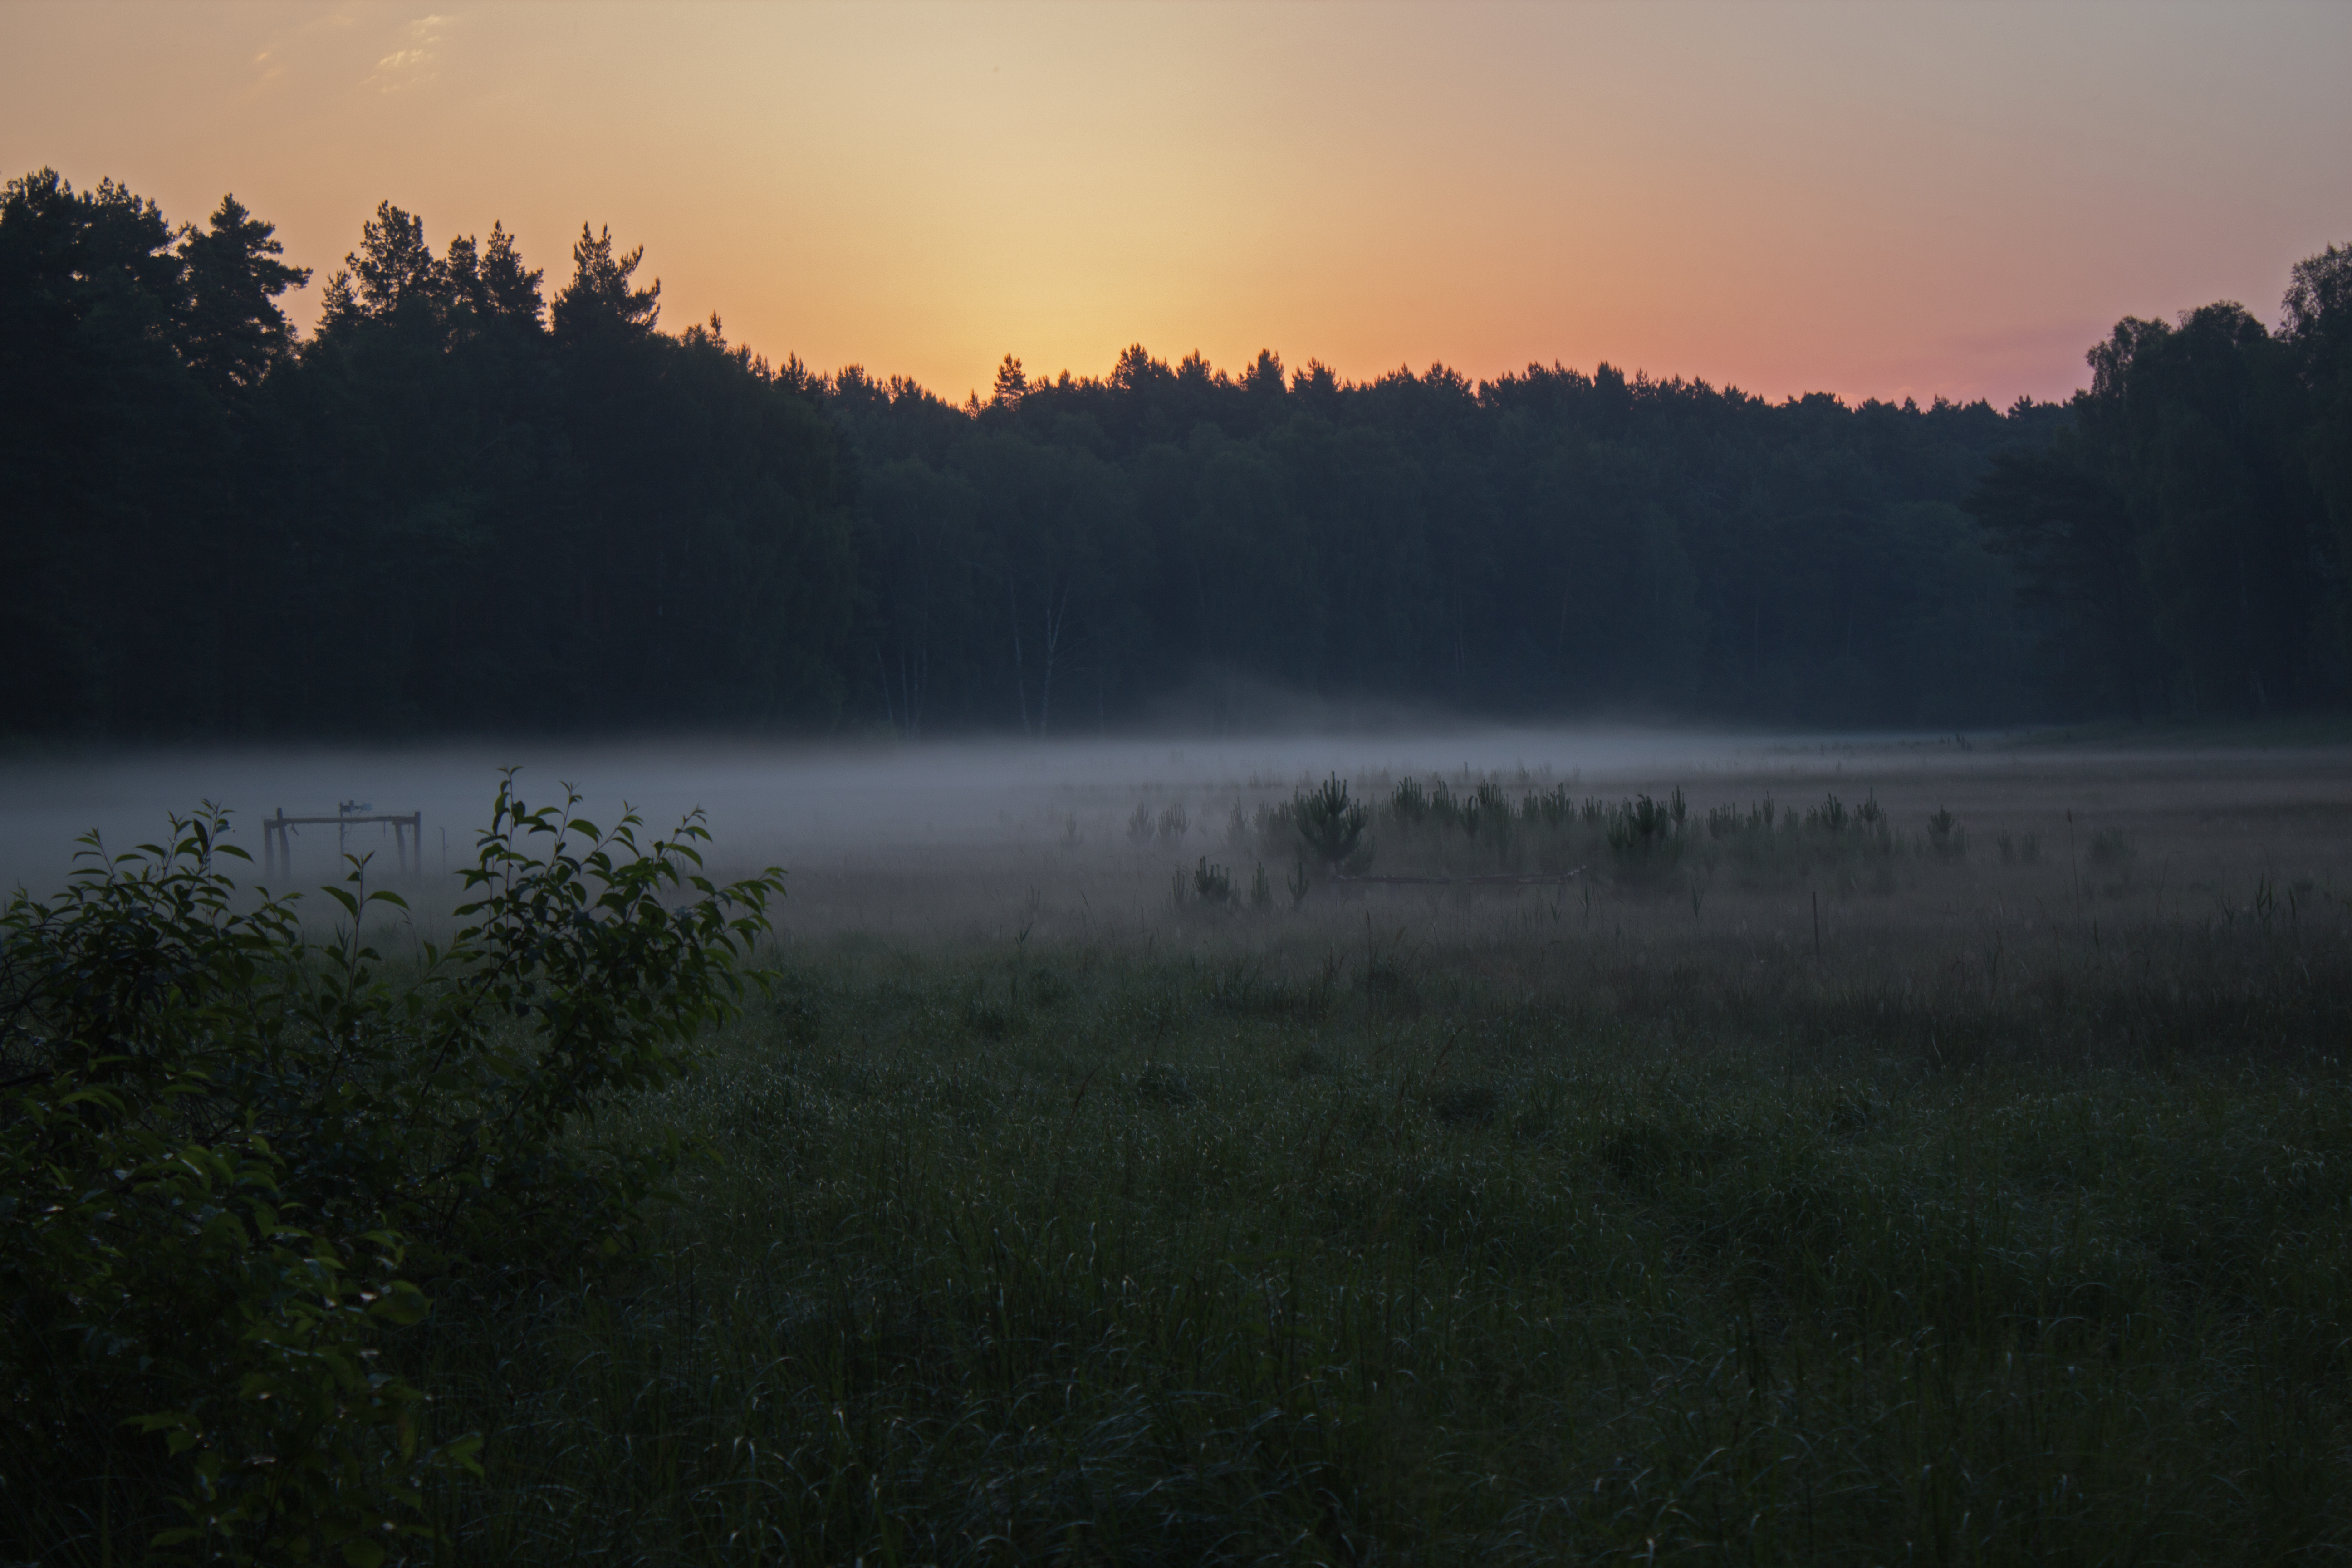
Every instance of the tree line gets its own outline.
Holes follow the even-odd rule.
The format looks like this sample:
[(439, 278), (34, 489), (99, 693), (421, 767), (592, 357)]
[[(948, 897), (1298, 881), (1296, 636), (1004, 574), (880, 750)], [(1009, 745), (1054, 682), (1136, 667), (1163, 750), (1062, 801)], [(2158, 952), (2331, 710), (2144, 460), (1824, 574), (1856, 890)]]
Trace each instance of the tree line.
[(298, 336), (278, 302), (311, 277), (234, 197), (192, 226), (111, 181), (80, 191), (46, 169), (0, 195), (0, 447), (8, 476), (0, 732), (131, 740), (594, 729), (1066, 733), (1159, 721), (1215, 726), (1276, 722), (1302, 702), (1423, 704), (1498, 720), (1649, 715), (1829, 725), (1977, 726), (2105, 712), (2224, 714), (2341, 701), (2352, 635), (2344, 574), (2352, 493), (2352, 249), (2305, 261), (2275, 332), (2233, 304), (2119, 328), (2092, 353), (2093, 386), (2067, 403), (1847, 405), (1824, 394), (1776, 403), (1707, 383), (1552, 366), (1474, 384), (1442, 365), (1356, 383), (1264, 353), (1236, 374), (1129, 348), (1104, 377), (1032, 377), (1008, 354), (989, 393), (957, 405), (904, 379), (768, 362), (709, 321), (667, 332), (642, 255), (584, 226), (554, 290), (501, 228), (431, 244), (421, 219), (384, 202), (325, 284), (317, 330)]
[(2352, 611), (2345, 569), (2352, 560), (2352, 247), (2333, 247), (2295, 265), (2276, 332), (2233, 301), (2182, 311), (2176, 323), (2126, 318), (2088, 356), (2093, 380), (2045, 445), (1998, 453), (1967, 501), (1986, 530), (1989, 546), (2014, 564), (2024, 595), (2042, 610), (2045, 645), (2086, 706), (2116, 713), (2204, 717), (2341, 704), (2352, 672)]

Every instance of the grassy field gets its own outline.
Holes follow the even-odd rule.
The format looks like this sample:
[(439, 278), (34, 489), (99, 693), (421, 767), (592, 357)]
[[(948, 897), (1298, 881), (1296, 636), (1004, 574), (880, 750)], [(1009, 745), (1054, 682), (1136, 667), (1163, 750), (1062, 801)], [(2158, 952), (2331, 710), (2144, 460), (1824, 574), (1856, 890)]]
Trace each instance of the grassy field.
[[(1317, 890), (1297, 909), (1180, 900), (1187, 868), (1264, 852), (1203, 790), (1186, 833), (1120, 835), (1126, 799), (1073, 803), (1065, 835), (952, 859), (845, 856), (796, 873), (775, 995), (724, 1035), (698, 1078), (625, 1113), (645, 1136), (702, 1140), (650, 1257), (566, 1285), (470, 1300), (449, 1289), (411, 1342), (445, 1430), (481, 1429), (487, 1473), (432, 1497), (447, 1563), (1497, 1562), (1604, 1559), (1885, 1563), (2284, 1561), (2352, 1548), (2352, 960), (2347, 757), (2334, 752), (2086, 755), (2038, 751), (1793, 759), (1765, 777), (1683, 777), (1692, 810), (1881, 802), (1891, 837), (1862, 859), (1703, 836), (1662, 876), (1600, 864), (1559, 889)], [(1375, 818), (1382, 868), (1500, 865), (1544, 847), (1424, 844)], [(1924, 824), (1948, 807), (1963, 839), (1931, 845)], [(1542, 784), (1487, 775), (1516, 801)], [(1399, 781), (1359, 778), (1376, 805)]]

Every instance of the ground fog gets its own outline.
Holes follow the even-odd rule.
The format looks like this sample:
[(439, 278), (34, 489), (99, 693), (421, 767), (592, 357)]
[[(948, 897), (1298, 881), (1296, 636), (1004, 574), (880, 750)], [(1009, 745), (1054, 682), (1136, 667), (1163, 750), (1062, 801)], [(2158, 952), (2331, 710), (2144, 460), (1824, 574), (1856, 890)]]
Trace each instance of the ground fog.
[[(2147, 752), (2041, 742), (1580, 729), (1270, 739), (1203, 738), (835, 747), (702, 743), (488, 743), (402, 750), (224, 751), (16, 763), (0, 769), (0, 879), (40, 891), (61, 879), (83, 832), (118, 850), (157, 837), (168, 815), (212, 800), (233, 812), (234, 837), (258, 858), (264, 816), (333, 816), (342, 805), (423, 816), (422, 868), (402, 877), (383, 825), (298, 826), (283, 886), (310, 888), (349, 873), (347, 856), (367, 856), (370, 879), (407, 894), (420, 935), (435, 935), (503, 765), (532, 805), (576, 785), (586, 817), (609, 826), (625, 804), (659, 830), (697, 808), (708, 815), (710, 869), (727, 876), (779, 865), (790, 873), (781, 927), (786, 942), (859, 931), (915, 942), (1143, 936), (1171, 921), (1178, 939), (1283, 945), (1284, 919), (1452, 931), (1538, 921), (1699, 935), (1711, 929), (1814, 942), (1816, 921), (1884, 935), (1892, 927), (2082, 915), (2120, 900), (2147, 916), (2194, 914), (2268, 896), (2296, 912), (2352, 883), (2352, 760), (2334, 749)], [(1335, 774), (1370, 812), (1362, 850), (1348, 867), (1309, 867), (1310, 893), (1297, 896), (1298, 846), (1279, 810)], [(1611, 847), (1608, 813), (1649, 795), (1664, 808), (1679, 790), (1684, 812), (1671, 860), (1636, 866)], [(1880, 853), (1805, 851), (1795, 837), (1756, 836), (1759, 811), (1788, 830), (1832, 804), (1879, 823)], [(1507, 807), (1499, 824), (1400, 818), (1400, 787)], [(1559, 879), (1519, 889), (1471, 888), (1465, 879), (1507, 871)], [(1200, 898), (1202, 872), (1228, 879), (1231, 902)], [(1426, 881), (1338, 883), (1328, 870)]]

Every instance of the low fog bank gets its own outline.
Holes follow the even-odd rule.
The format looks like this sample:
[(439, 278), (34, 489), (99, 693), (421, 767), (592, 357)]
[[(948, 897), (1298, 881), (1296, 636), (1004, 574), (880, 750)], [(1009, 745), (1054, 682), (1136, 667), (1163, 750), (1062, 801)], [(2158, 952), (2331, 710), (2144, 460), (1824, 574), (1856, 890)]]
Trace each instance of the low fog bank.
[[(625, 800), (657, 834), (699, 806), (713, 837), (707, 868), (727, 879), (778, 864), (790, 873), (780, 928), (789, 937), (865, 931), (913, 939), (1098, 934), (1106, 919), (1134, 931), (1162, 925), (1203, 859), (1246, 887), (1261, 863), (1279, 885), (1294, 857), (1263, 832), (1261, 811), (1337, 772), (1376, 808), (1406, 775), (1465, 795), (1490, 781), (1512, 799), (1563, 789), (1580, 800), (1685, 791), (1696, 826), (1709, 808), (1777, 798), (1782, 809), (1874, 798), (1895, 832), (1916, 841), (1935, 812), (1954, 812), (1987, 864), (1998, 835), (2040, 836), (2063, 873), (2069, 832), (2128, 831), (2146, 850), (2147, 882), (2178, 890), (2187, 879), (2282, 874), (2352, 886), (2352, 756), (2335, 751), (2128, 752), (2082, 745), (1900, 735), (1768, 734), (1584, 727), (1344, 735), (766, 745), (734, 742), (477, 742), (425, 748), (159, 752), (0, 764), (0, 874), (11, 887), (54, 888), (69, 869), (76, 837), (95, 827), (116, 852), (163, 836), (166, 815), (211, 799), (234, 813), (232, 840), (260, 861), (263, 816), (332, 816), (342, 802), (423, 818), (423, 873), (397, 876), (390, 828), (323, 825), (294, 829), (291, 872), (271, 885), (310, 889), (341, 876), (341, 852), (373, 856), (372, 881), (401, 887), (428, 935), (456, 898), (450, 873), (469, 863), (503, 765), (514, 765), (526, 804), (553, 804), (566, 781), (582, 791), (581, 815), (610, 826)], [(1387, 844), (1378, 870), (1406, 870), (1404, 845)], [(1997, 901), (2023, 894), (2006, 882), (1979, 890)], [(1961, 893), (1946, 877), (1937, 901)], [(1375, 812), (1374, 846), (1390, 833)]]
[[(866, 853), (994, 846), (1067, 834), (1075, 813), (1081, 836), (1116, 829), (1139, 797), (1187, 805), (1195, 816), (1290, 792), (1335, 772), (1347, 778), (1485, 775), (1624, 789), (1690, 782), (1712, 774), (1812, 771), (1833, 753), (1949, 747), (1950, 739), (1711, 733), (1682, 730), (1585, 729), (1449, 731), (1411, 735), (955, 742), (823, 746), (727, 742), (475, 742), (394, 750), (314, 749), (165, 752), (0, 763), (0, 879), (39, 889), (66, 874), (79, 836), (95, 828), (112, 850), (160, 837), (167, 816), (211, 800), (234, 813), (233, 840), (260, 857), (260, 819), (282, 809), (289, 816), (333, 816), (344, 802), (364, 803), (375, 814), (423, 814), (426, 870), (460, 866), (488, 814), (501, 766), (513, 766), (526, 803), (549, 804), (568, 782), (583, 792), (584, 815), (608, 825), (625, 802), (660, 829), (698, 806), (708, 814), (715, 862), (728, 868), (834, 862)], [(370, 826), (294, 828), (294, 879), (310, 884), (334, 875), (341, 848), (393, 863), (391, 830)]]

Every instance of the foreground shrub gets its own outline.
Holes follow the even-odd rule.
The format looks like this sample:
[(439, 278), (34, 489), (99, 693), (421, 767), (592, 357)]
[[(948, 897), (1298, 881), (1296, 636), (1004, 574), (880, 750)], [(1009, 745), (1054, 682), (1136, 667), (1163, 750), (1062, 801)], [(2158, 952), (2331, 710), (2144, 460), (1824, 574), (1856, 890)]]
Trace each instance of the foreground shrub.
[(699, 817), (641, 850), (634, 814), (606, 834), (562, 807), (530, 808), (502, 782), (450, 943), (394, 980), (361, 930), (373, 906), (402, 900), (365, 888), (363, 861), (328, 893), (344, 921), (325, 942), (305, 937), (292, 897), (244, 895), (226, 870), (225, 813), (173, 820), (170, 842), (109, 858), (92, 835), (65, 890), (45, 902), (18, 892), (0, 922), (0, 1434), (12, 1532), (31, 1536), (36, 1498), (54, 1520), (109, 1516), (110, 1477), (138, 1503), (170, 1494), (186, 1518), (153, 1542), (209, 1559), (302, 1559), (330, 1551), (363, 1568), (414, 1534), (421, 1489), (434, 1469), (471, 1464), (470, 1439), (432, 1440), (417, 1393), (379, 1354), (386, 1330), (422, 1320), (429, 1303), (415, 1279), (467, 1274), (486, 1286), (617, 1254), (629, 1245), (676, 1154), (598, 1138), (598, 1110), (683, 1072), (704, 1029), (738, 1011), (748, 956), (781, 872), (719, 889), (698, 874)]

